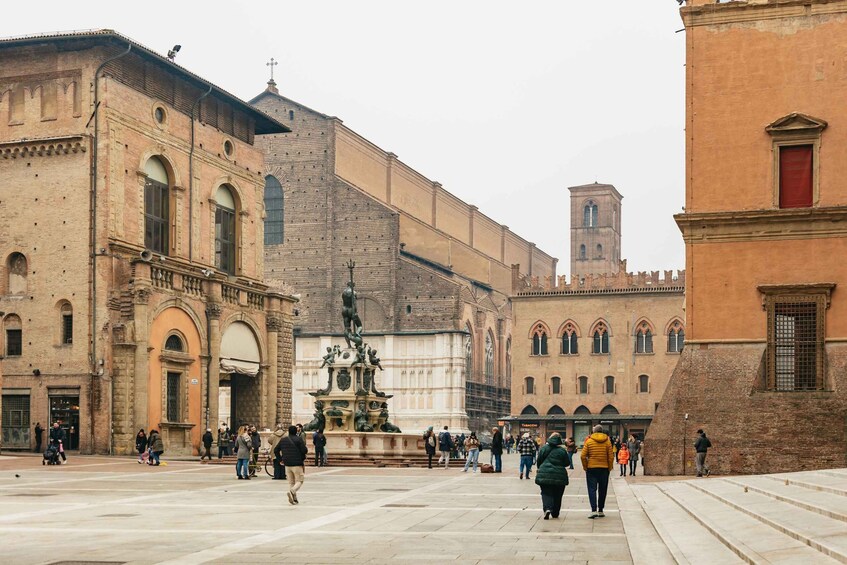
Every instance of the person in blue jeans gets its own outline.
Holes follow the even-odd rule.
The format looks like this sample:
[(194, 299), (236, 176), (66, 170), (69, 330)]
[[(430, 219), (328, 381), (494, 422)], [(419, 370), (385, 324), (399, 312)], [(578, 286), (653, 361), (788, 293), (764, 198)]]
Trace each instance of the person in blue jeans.
[(249, 463), (251, 459), (252, 444), (252, 440), (245, 426), (241, 426), (238, 430), (238, 435), (235, 444), (237, 459), (236, 471), (238, 480), (250, 480), (249, 473)]
[(480, 444), (476, 436), (475, 432), (471, 432), (470, 436), (465, 440), (464, 445), (465, 450), (467, 453), (467, 458), (463, 472), (467, 472), (469, 467), (473, 462), (473, 472), (477, 473), (477, 468)]
[(491, 450), (494, 461), (494, 473), (502, 473), (502, 457), (504, 441), (499, 428), (492, 428), (492, 437)]
[(536, 443), (530, 437), (529, 433), (524, 433), (517, 446), (517, 450), (520, 454), (520, 478), (530, 479), (530, 474), (536, 453), (537, 447)]

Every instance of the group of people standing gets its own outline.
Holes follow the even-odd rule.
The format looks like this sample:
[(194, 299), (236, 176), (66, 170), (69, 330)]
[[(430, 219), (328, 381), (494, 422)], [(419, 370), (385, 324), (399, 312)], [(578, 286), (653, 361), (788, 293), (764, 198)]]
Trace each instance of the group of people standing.
[[(481, 443), (475, 432), (466, 437), (462, 434), (455, 436), (451, 435), (446, 425), (437, 437), (431, 425), (423, 434), (423, 439), (428, 461), (428, 468), (432, 468), (433, 459), (437, 450), (441, 453), (437, 465), (443, 465), (443, 469), (448, 469), (451, 458), (455, 459), (464, 456), (466, 460), (463, 471), (467, 472), (470, 467), (475, 474), (479, 468), (479, 455), (481, 448)], [(504, 446), (504, 440), (499, 428), (493, 428), (491, 444), (492, 464), (491, 472), (502, 473), (502, 457)]]
[(135, 442), (135, 447), (138, 454), (138, 464), (146, 463), (150, 465), (157, 466), (161, 465), (160, 457), (164, 452), (164, 445), (160, 433), (155, 428), (151, 428), (147, 434), (142, 427), (137, 434)]
[(629, 472), (629, 476), (635, 476), (637, 466), (642, 447), (642, 442), (633, 435), (630, 435), (627, 441), (623, 442), (618, 438), (613, 439), (613, 450), (615, 453), (617, 461), (620, 466), (620, 476), (627, 476), (627, 467)]

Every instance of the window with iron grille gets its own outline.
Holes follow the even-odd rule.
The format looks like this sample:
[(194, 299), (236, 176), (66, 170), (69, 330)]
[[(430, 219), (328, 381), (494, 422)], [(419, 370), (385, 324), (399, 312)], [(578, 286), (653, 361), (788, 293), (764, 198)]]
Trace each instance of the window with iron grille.
[(167, 339), (165, 345), (165, 349), (171, 351), (183, 352), (183, 343), (178, 335), (170, 335)]
[(766, 295), (767, 324), (767, 388), (776, 391), (804, 391), (821, 390), (825, 388), (824, 369), (825, 313), (829, 300), (829, 295), (835, 284), (813, 284), (796, 287), (762, 286), (758, 289)]
[(180, 373), (167, 372), (167, 418), (169, 422), (181, 422), (180, 399), (180, 383), (181, 377)]
[(22, 356), (22, 329), (6, 329), (6, 356)]
[(73, 344), (73, 315), (68, 313), (62, 313), (62, 344)]

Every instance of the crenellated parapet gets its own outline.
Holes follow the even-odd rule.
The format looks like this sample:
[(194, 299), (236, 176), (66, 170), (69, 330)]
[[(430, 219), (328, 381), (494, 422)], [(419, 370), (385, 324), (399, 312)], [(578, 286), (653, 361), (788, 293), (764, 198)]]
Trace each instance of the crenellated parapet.
[(617, 274), (590, 274), (579, 276), (571, 276), (569, 281), (567, 275), (538, 277), (520, 274), (520, 265), (512, 265), (513, 295), (519, 295), (545, 293), (594, 293), (606, 291), (630, 291), (658, 289), (677, 290), (683, 289), (685, 285), (685, 270), (643, 271), (634, 273), (626, 271), (626, 260), (621, 260), (620, 269)]

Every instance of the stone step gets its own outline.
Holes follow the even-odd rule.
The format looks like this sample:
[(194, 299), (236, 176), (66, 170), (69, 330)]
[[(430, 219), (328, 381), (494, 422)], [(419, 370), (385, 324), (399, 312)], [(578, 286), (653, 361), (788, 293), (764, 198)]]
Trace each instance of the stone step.
[(843, 563), (847, 563), (847, 529), (842, 522), (750, 490), (745, 493), (744, 488), (725, 480), (717, 479), (703, 481), (689, 482), (690, 487), (712, 497), (730, 507), (745, 514), (783, 534), (808, 546), (819, 552), (819, 560), (824, 554)]
[(742, 559), (732, 551), (697, 520), (654, 484), (631, 485), (632, 492), (643, 508), (663, 542), (679, 565), (704, 565), (744, 563)]
[(838, 562), (803, 543), (778, 531), (744, 512), (739, 512), (732, 506), (694, 486), (692, 481), (676, 481), (656, 485), (659, 489), (672, 499), (727, 547), (747, 563), (795, 564), (799, 562), (805, 562), (823, 565)]
[(823, 492), (813, 491), (794, 485), (776, 482), (765, 477), (749, 476), (723, 479), (728, 482), (769, 497), (822, 515), (832, 519), (847, 522), (847, 501)]
[(763, 476), (770, 480), (797, 486), (830, 494), (847, 497), (847, 477), (841, 478), (814, 472), (789, 473)]

